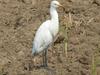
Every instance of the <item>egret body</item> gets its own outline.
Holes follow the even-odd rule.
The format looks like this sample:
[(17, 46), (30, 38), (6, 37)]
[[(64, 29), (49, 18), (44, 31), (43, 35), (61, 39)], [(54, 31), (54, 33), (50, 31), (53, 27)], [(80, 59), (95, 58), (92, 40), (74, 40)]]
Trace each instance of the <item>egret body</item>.
[(41, 24), (43, 25), (40, 25), (39, 29), (38, 29), (34, 38), (33, 45), (32, 54), (35, 55), (41, 52), (44, 52), (43, 61), (43, 66), (47, 67), (47, 50), (49, 46), (53, 43), (55, 37), (56, 37), (59, 30), (59, 21), (58, 14), (56, 8), (62, 5), (57, 1), (55, 0), (53, 1), (51, 1), (50, 9), (50, 13), (51, 19), (46, 21)]

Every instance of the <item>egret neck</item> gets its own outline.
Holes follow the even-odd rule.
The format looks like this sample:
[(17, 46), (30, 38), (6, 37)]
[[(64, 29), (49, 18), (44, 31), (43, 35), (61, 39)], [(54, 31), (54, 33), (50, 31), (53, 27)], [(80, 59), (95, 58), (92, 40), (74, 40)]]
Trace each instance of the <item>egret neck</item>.
[(58, 14), (56, 8), (51, 6), (50, 9), (51, 20), (59, 22), (58, 21)]
[(59, 22), (58, 15), (57, 11), (55, 7), (51, 6), (50, 9), (51, 20), (51, 24), (50, 29), (53, 36), (54, 38), (56, 36), (59, 30)]

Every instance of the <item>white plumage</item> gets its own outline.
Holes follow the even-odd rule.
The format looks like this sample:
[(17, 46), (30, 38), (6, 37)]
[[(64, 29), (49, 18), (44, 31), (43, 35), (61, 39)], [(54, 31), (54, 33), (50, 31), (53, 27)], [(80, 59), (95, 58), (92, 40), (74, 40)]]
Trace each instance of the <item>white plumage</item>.
[(36, 33), (33, 44), (33, 48), (32, 52), (33, 54), (36, 53), (36, 54), (46, 49), (46, 48), (53, 40), (51, 33), (49, 29), (50, 24), (50, 20), (49, 20), (45, 22), (41, 25)]
[[(56, 8), (60, 6), (61, 6), (59, 2), (55, 0), (53, 2), (52, 0), (50, 7), (50, 11), (51, 19), (46, 21), (43, 23), (42, 24), (37, 31), (34, 39), (32, 53), (34, 55), (39, 53), (43, 51), (46, 51), (46, 55), (47, 54), (47, 50), (49, 46), (50, 45), (51, 45), (59, 30), (59, 23), (58, 14)], [(46, 67), (47, 65), (47, 64), (45, 61)], [(44, 60), (46, 61), (46, 59)]]

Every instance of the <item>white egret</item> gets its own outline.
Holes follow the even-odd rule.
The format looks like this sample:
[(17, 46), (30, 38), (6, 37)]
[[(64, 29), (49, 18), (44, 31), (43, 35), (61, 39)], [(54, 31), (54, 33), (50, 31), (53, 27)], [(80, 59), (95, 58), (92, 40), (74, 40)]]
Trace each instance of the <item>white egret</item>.
[(37, 31), (34, 39), (33, 44), (32, 54), (35, 55), (36, 55), (41, 52), (44, 51), (43, 62), (43, 66), (45, 67), (49, 66), (47, 64), (47, 50), (49, 46), (53, 43), (55, 37), (56, 37), (59, 30), (59, 21), (58, 14), (56, 8), (60, 6), (62, 6), (58, 1), (54, 0), (52, 1), (51, 2), (50, 7), (50, 11), (51, 19), (44, 22), (42, 24)]

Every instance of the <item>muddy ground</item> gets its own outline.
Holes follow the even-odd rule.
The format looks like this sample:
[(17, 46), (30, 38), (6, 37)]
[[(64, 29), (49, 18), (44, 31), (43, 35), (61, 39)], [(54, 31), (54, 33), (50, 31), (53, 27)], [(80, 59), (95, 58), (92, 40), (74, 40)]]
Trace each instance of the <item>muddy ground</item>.
[[(48, 70), (41, 68), (37, 68), (32, 64), (38, 65), (42, 63), (42, 56), (41, 54), (36, 57), (36, 60), (33, 64), (33, 58), (31, 57), (32, 43), (34, 36), (35, 33), (40, 24), (45, 20), (50, 18), (49, 13), (49, 4), (51, 0), (0, 0), (0, 75), (100, 75), (100, 0), (59, 0), (61, 4), (65, 7), (65, 11), (64, 11), (60, 8), (58, 9), (60, 21), (60, 29), (59, 36), (57, 40), (52, 47), (49, 48), (48, 57), (48, 63), (50, 70)], [(69, 17), (69, 12), (71, 17), (70, 19)]]

